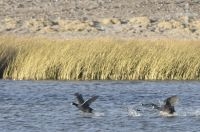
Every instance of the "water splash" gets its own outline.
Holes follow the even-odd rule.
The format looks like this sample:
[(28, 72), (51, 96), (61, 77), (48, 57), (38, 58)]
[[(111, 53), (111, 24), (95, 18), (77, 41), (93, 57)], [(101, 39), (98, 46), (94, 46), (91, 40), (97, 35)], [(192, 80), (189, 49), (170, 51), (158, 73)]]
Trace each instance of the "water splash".
[(102, 112), (96, 112), (96, 111), (92, 113), (85, 113), (83, 112), (81, 113), (82, 117), (87, 118), (91, 118), (102, 117), (106, 115)]
[(105, 113), (101, 112), (95, 112), (94, 115), (96, 117), (101, 117), (105, 116)]
[(169, 114), (168, 112), (160, 111), (160, 115), (166, 117), (173, 117), (177, 116), (177, 113)]
[(128, 115), (132, 117), (136, 117), (141, 116), (141, 113), (137, 112), (140, 110), (134, 108), (134, 106), (129, 106), (127, 107)]

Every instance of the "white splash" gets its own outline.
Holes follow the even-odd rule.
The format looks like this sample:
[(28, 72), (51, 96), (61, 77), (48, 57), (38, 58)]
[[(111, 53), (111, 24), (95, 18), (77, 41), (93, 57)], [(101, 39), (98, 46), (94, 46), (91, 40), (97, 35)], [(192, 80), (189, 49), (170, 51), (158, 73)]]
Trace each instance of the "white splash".
[(133, 108), (133, 106), (129, 106), (127, 107), (128, 115), (134, 117), (141, 116), (141, 115), (138, 111)]
[(101, 112), (96, 112), (96, 111), (92, 113), (86, 113), (82, 112), (83, 117), (90, 118), (101, 117), (105, 115), (105, 114)]
[(163, 116), (168, 117), (172, 117), (177, 116), (177, 113), (169, 114), (168, 112), (160, 111), (160, 115)]
[(200, 109), (198, 109), (194, 111), (193, 115), (196, 116), (200, 116)]
[(102, 112), (94, 112), (94, 116), (99, 117), (105, 116), (106, 115)]

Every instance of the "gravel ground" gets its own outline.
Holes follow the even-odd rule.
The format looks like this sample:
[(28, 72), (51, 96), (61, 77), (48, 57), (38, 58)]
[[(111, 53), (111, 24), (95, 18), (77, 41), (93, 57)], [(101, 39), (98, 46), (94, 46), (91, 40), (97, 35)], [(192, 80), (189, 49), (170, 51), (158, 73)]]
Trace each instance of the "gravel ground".
[(113, 17), (120, 18), (124, 19), (137, 16), (146, 16), (154, 18), (163, 18), (167, 19), (177, 17), (182, 14), (186, 12), (186, 5), (189, 4), (189, 9), (192, 13), (196, 13), (199, 18), (200, 12), (200, 0), (1, 0), (0, 5), (0, 13), (1, 11), (0, 17), (1, 19), (6, 16), (18, 18), (22, 20), (33, 18), (38, 18), (42, 17), (51, 18), (59, 17), (67, 19), (81, 19), (85, 17), (90, 19), (105, 18), (109, 18)]
[[(60, 36), (65, 38), (70, 37), (78, 37), (110, 35), (134, 37), (161, 37), (184, 38), (199, 39), (200, 27), (193, 27), (195, 21), (200, 19), (200, 0), (0, 0), (0, 34), (10, 34), (10, 33), (23, 35), (25, 34), (44, 35), (54, 37)], [(95, 32), (93, 29), (81, 30), (67, 30), (65, 25), (65, 30), (61, 29), (61, 24), (60, 20), (79, 20), (79, 23), (88, 23), (91, 27), (95, 28)], [(180, 22), (183, 26), (180, 31), (178, 30), (174, 31), (174, 28), (166, 28), (160, 29), (158, 26), (160, 22), (164, 21), (171, 22), (173, 20)], [(140, 17), (145, 17), (149, 19), (149, 24), (145, 25), (146, 26), (137, 23), (131, 24), (130, 23), (131, 18), (137, 18)], [(118, 25), (116, 21), (111, 24), (102, 24), (102, 20), (106, 18), (110, 20), (114, 18), (119, 21)], [(30, 26), (32, 21), (36, 21), (32, 26), (37, 29), (32, 30)], [(41, 24), (42, 23), (46, 23), (42, 26), (40, 24), (39, 28), (34, 27), (36, 24), (38, 27), (39, 20)], [(47, 27), (54, 30), (53, 31), (47, 30)], [(181, 20), (182, 17), (185, 20)]]

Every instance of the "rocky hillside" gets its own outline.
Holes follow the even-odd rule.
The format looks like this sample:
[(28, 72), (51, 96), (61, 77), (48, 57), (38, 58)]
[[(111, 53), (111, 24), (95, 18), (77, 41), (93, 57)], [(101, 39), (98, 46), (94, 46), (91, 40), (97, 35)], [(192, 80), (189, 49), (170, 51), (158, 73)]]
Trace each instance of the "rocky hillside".
[(200, 39), (200, 0), (122, 0), (52, 0), (0, 0), (0, 34), (11, 34), (9, 33), (24, 35), (24, 34), (43, 35), (68, 38), (73, 37), (100, 36), (109, 35), (113, 36), (134, 37), (164, 37), (177, 38)]

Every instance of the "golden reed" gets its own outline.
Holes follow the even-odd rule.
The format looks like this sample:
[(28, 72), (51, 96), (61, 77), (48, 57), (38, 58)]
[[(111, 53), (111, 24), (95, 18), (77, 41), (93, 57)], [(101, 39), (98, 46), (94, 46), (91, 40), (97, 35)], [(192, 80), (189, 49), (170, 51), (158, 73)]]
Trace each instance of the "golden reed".
[(140, 39), (128, 39), (104, 38), (63, 40), (35, 37), (24, 37), (2, 36), (0, 38), (0, 77), (4, 79), (15, 79), (19, 80), (23, 79), (44, 80), (48, 79), (59, 80), (134, 80), (200, 80), (200, 41), (191, 40), (149, 39), (144, 40)]

